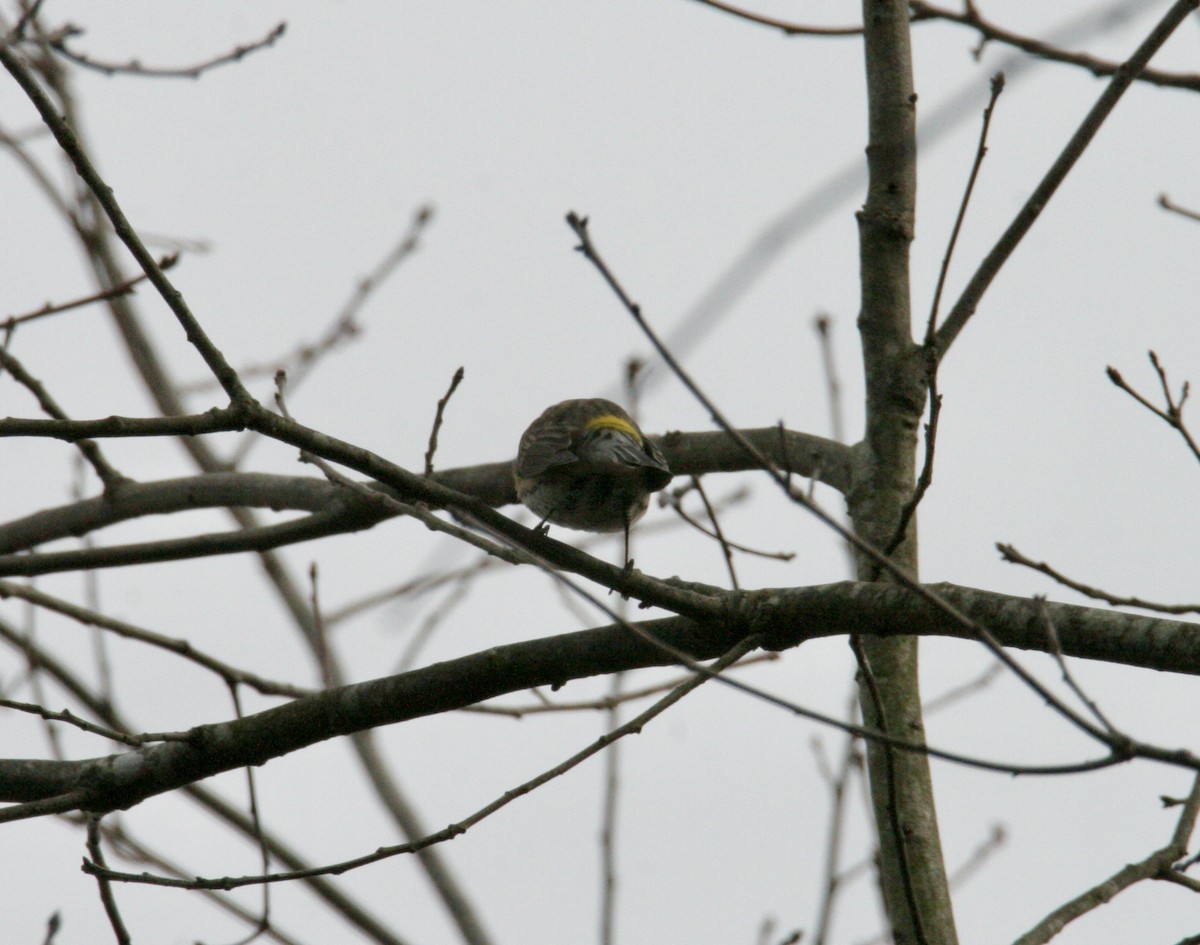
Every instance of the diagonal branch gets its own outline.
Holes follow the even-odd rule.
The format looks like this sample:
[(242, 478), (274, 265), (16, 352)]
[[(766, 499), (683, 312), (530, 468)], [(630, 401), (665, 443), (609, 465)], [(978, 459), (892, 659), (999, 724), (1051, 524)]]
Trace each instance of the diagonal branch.
[(0, 62), (23, 90), (113, 225), (114, 230), (173, 313), (191, 342), (232, 400), (236, 402), (252, 402), (253, 399), (221, 352), (209, 338), (179, 292), (137, 234), (117, 202), (113, 190), (103, 180), (84, 151), (75, 133), (18, 55), (10, 48), (0, 44)]
[[(980, 34), (981, 43), (996, 42), (1016, 48), (1038, 58), (1082, 67), (1097, 77), (1116, 75), (1122, 68), (1121, 64), (1099, 59), (1084, 53), (1077, 53), (1033, 37), (1024, 36), (1003, 28), (985, 19), (973, 2), (966, 2), (961, 12), (935, 6), (922, 0), (910, 0), (910, 7), (914, 13), (914, 19), (948, 21), (972, 28)], [(1135, 78), (1139, 81), (1158, 86), (1200, 91), (1200, 74), (1163, 72), (1158, 70), (1143, 69)]]
[(1150, 60), (1187, 16), (1200, 6), (1200, 0), (1177, 0), (1129, 59), (1115, 71), (1109, 84), (1012, 222), (979, 266), (938, 332), (936, 346), (939, 357), (943, 357), (977, 308), (988, 287), (1039, 217), (1052, 197), (1131, 84), (1142, 72)]
[(1042, 945), (1056, 936), (1067, 924), (1106, 903), (1135, 884), (1147, 879), (1166, 878), (1175, 862), (1184, 855), (1200, 809), (1200, 777), (1198, 775), (1181, 812), (1171, 839), (1165, 845), (1138, 862), (1127, 864), (1107, 879), (1062, 905), (1016, 941), (1013, 945)]

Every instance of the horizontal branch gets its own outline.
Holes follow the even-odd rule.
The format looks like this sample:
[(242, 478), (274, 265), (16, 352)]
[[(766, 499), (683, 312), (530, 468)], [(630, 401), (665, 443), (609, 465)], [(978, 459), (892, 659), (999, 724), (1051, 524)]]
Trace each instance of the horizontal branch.
[(208, 508), (249, 507), (312, 512), (328, 511), (347, 502), (346, 493), (323, 479), (255, 473), (213, 473), (145, 483), (127, 481), (103, 495), (43, 510), (0, 526), (0, 554), (6, 554), (60, 539), (87, 534), (108, 526), (144, 516), (176, 513)]
[[(33, 802), (0, 811), (0, 822), (72, 807), (99, 811), (122, 808), (221, 772), (266, 761), (337, 736), (459, 709), (505, 694), (603, 674), (675, 663), (666, 646), (701, 659), (715, 658), (751, 633), (767, 633), (771, 649), (786, 649), (817, 637), (850, 634), (968, 637), (962, 625), (904, 588), (878, 583), (844, 582), (807, 588), (728, 592), (726, 618), (703, 622), (676, 617), (639, 623), (643, 636), (616, 625), (507, 645), (393, 676), (324, 691), (242, 719), (194, 728), (187, 738), (98, 759), (69, 762), (0, 761), (0, 800)], [(1046, 616), (1053, 622), (1063, 654), (1175, 672), (1200, 674), (1200, 625), (1004, 595), (942, 583), (928, 588), (989, 629), (1004, 646), (1043, 651), (1055, 649), (1045, 632)], [(1200, 766), (1200, 760), (1186, 753), (1159, 751), (1148, 756), (1188, 766)]]
[(113, 416), (99, 419), (66, 421), (36, 418), (17, 418), (11, 417), (0, 419), (0, 437), (36, 437), (57, 439), (67, 442), (77, 442), (84, 439), (193, 436), (211, 433), (241, 431), (246, 428), (241, 408), (231, 406), (226, 408), (214, 408), (200, 414), (153, 417), (131, 417)]
[[(35, 418), (0, 418), (0, 437), (41, 437), (73, 442), (88, 439), (183, 436), (246, 430), (247, 415), (244, 409), (233, 405), (193, 415), (143, 418), (114, 416), (91, 420), (59, 420)], [(742, 435), (776, 463), (801, 476), (815, 478), (843, 492), (850, 486), (851, 447), (826, 438), (775, 427), (741, 430)], [(653, 439), (658, 443), (673, 471), (678, 475), (741, 471), (756, 468), (732, 439), (720, 431), (689, 433), (676, 431)], [(512, 460), (441, 471), (432, 477), (443, 485), (480, 498), (494, 507), (517, 502), (512, 479)]]
[[(817, 480), (844, 494), (851, 486), (854, 448), (830, 439), (777, 427), (739, 430), (741, 436), (775, 464), (796, 475)], [(750, 471), (760, 469), (733, 437), (720, 430), (697, 432), (673, 431), (661, 436), (649, 436), (661, 450), (672, 472), (677, 476)], [(461, 492), (475, 496), (494, 506), (513, 504), (517, 501), (512, 475), (512, 461), (439, 471), (433, 475), (434, 481)]]
[[(325, 479), (253, 473), (227, 472), (143, 483), (124, 481), (101, 496), (45, 509), (0, 526), (0, 576), (26, 575), (187, 558), (270, 548), (370, 527), (396, 514), (370, 504)], [(41, 554), (16, 554), (53, 541), (90, 534), (102, 528), (139, 517), (221, 507), (302, 511), (321, 515), (319, 520), (268, 526), (245, 533), (196, 535), (167, 541)], [(240, 428), (241, 418), (233, 409), (186, 417), (148, 418), (112, 418), (92, 421), (0, 420), (0, 435), (47, 436), (67, 440), (146, 435), (159, 436)], [(852, 449), (832, 440), (777, 428), (746, 430), (743, 435), (779, 466), (844, 491), (850, 487)], [(734, 440), (720, 432), (672, 433), (657, 439), (674, 472), (679, 475), (745, 471), (753, 466)], [(516, 503), (511, 461), (445, 470), (434, 474), (429, 481), (495, 507)]]

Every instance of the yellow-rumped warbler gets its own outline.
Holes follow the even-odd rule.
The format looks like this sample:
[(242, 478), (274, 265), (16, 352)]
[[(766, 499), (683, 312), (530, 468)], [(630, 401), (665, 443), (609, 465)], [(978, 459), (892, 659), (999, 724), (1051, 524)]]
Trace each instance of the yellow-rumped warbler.
[(625, 532), (628, 561), (628, 528), (647, 511), (650, 493), (663, 489), (673, 476), (660, 450), (646, 438), (631, 417), (618, 404), (600, 398), (565, 400), (546, 409), (522, 435), (514, 468), (517, 497), (545, 523), (596, 532)]

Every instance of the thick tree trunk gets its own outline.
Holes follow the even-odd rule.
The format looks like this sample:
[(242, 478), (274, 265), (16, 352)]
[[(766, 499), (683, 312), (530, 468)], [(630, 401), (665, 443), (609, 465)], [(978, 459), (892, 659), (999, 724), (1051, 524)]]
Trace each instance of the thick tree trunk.
[[(859, 319), (867, 394), (867, 427), (850, 499), (850, 512), (859, 535), (881, 549), (892, 543), (904, 507), (914, 492), (917, 436), (926, 397), (925, 360), (912, 339), (908, 268), (916, 198), (915, 96), (913, 86), (907, 3), (902, 0), (864, 0), (865, 54), (869, 102), (868, 195), (859, 217), (862, 297)], [(927, 757), (871, 744), (868, 748), (869, 778), (880, 845), (883, 894), (895, 942), (952, 945), (957, 941), (940, 844)], [(860, 657), (860, 700), (866, 722), (908, 740), (924, 740), (918, 681), (918, 649), (916, 637), (863, 638), (855, 643)], [(917, 576), (916, 520), (911, 521), (892, 557), (899, 566)], [(861, 580), (887, 580), (875, 564), (860, 558), (858, 568)]]

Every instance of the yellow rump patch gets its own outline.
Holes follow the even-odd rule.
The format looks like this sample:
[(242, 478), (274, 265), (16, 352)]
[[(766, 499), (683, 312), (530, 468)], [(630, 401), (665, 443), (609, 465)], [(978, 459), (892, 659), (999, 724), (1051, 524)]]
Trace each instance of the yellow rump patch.
[(609, 414), (589, 419), (585, 425), (585, 429), (589, 431), (607, 429), (617, 430), (633, 438), (636, 442), (641, 443), (642, 438), (638, 430), (629, 422), (617, 416)]

